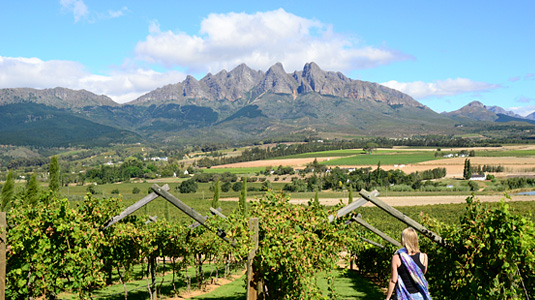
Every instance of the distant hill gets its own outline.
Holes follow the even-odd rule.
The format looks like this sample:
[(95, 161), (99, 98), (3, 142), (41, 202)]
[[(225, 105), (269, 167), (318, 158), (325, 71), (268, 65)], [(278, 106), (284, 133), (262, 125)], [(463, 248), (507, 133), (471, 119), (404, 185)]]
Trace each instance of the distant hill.
[(0, 144), (18, 145), (53, 146), (69, 146), (73, 145), (100, 146), (121, 142), (135, 141), (141, 139), (135, 133), (96, 123), (77, 116), (70, 112), (41, 104), (31, 103), (19, 103), (17, 104), (9, 104), (0, 106), (0, 114), (2, 122), (0, 122)]
[(0, 89), (0, 105), (28, 103), (33, 103), (42, 104), (58, 108), (79, 108), (87, 106), (117, 106), (119, 105), (110, 98), (104, 95), (99, 96), (85, 90), (77, 90), (79, 91), (58, 87), (53, 89), (43, 89), (43, 90), (28, 88), (16, 88)]
[(486, 106), (482, 103), (478, 101), (473, 101), (458, 110), (443, 114), (451, 117), (465, 119), (469, 119), (475, 121), (485, 121), (501, 123), (510, 122), (524, 122), (532, 124), (535, 124), (533, 121), (514, 113), (497, 106)]
[(487, 109), (485, 105), (478, 101), (473, 101), (459, 109), (455, 111), (449, 112), (443, 114), (452, 117), (456, 117), (467, 118), (472, 120), (483, 121), (488, 121), (493, 122), (498, 118), (497, 114)]

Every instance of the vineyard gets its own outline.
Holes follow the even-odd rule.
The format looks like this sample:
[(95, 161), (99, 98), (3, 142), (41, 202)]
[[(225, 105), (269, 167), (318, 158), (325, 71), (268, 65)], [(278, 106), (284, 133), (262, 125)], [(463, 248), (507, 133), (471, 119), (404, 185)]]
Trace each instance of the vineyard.
[[(365, 240), (382, 241), (371, 232), (346, 221), (355, 216), (350, 214), (329, 223), (329, 216), (337, 213), (343, 206), (323, 207), (314, 199), (307, 205), (291, 205), (287, 195), (269, 192), (257, 202), (247, 204), (245, 208), (223, 211), (229, 216), (207, 218), (204, 226), (190, 226), (193, 221), (180, 223), (161, 220), (150, 222), (148, 216), (141, 215), (129, 216), (104, 230), (104, 224), (122, 211), (119, 199), (114, 198), (102, 199), (88, 195), (77, 207), (51, 193), (42, 196), (40, 201), (30, 205), (16, 198), (12, 209), (7, 212), (7, 299), (28, 299), (42, 297), (49, 299), (62, 299), (66, 293), (82, 300), (98, 295), (101, 288), (118, 281), (124, 286), (119, 299), (133, 297), (131, 282), (137, 280), (148, 297), (175, 297), (185, 289), (202, 288), (210, 281), (244, 268), (246, 259), (254, 247), (252, 234), (249, 228), (249, 218), (258, 218), (259, 222), (257, 250), (252, 258), (252, 268), (260, 299), (331, 299), (340, 297), (334, 285), (334, 278), (342, 253), (350, 253), (344, 259), (355, 264), (360, 273), (385, 285), (389, 274), (390, 259), (396, 248), (392, 245), (373, 246)], [(421, 237), (421, 249), (429, 254), (431, 261), (428, 277), (432, 295), (437, 299), (529, 299), (535, 297), (535, 231), (530, 217), (512, 213), (505, 200), (491, 208), (470, 197), (457, 222), (444, 222), (425, 214), (420, 219), (428, 229), (435, 232), (445, 240), (444, 246)], [(370, 208), (359, 208), (354, 212), (361, 212), (365, 219), (396, 239), (404, 225), (399, 222), (386, 221), (386, 214)], [(167, 286), (155, 280), (158, 274), (167, 281)]]

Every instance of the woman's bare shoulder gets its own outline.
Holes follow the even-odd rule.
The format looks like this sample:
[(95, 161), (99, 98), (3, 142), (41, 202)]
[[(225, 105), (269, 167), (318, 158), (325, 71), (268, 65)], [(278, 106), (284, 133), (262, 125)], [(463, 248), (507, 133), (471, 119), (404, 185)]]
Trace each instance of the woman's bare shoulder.
[(425, 266), (427, 266), (428, 261), (428, 257), (426, 253), (421, 252), (420, 255), (420, 259), (421, 263)]

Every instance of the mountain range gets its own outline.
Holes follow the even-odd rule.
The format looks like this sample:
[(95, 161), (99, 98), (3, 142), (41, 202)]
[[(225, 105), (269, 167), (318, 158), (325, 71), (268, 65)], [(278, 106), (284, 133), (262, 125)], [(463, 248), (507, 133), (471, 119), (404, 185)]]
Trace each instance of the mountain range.
[(439, 114), (405, 94), (376, 83), (350, 79), (340, 72), (323, 71), (316, 63), (307, 63), (301, 71), (286, 73), (281, 63), (276, 63), (265, 72), (253, 70), (243, 63), (230, 71), (223, 70), (214, 75), (209, 73), (199, 81), (190, 75), (181, 82), (160, 87), (128, 103), (118, 104), (108, 97), (83, 90), (77, 91), (64, 88), (44, 89), (16, 88), (0, 89), (0, 144), (51, 146), (103, 144), (146, 140), (150, 141), (186, 143), (207, 143), (312, 136), (326, 138), (368, 136), (405, 137), (415, 134), (459, 134), (458, 122), (500, 122), (500, 116), (507, 116), (510, 121), (527, 121), (496, 107), (489, 107), (473, 103), (455, 112)]
[(473, 120), (482, 121), (496, 122), (500, 123), (514, 121), (525, 122), (535, 124), (535, 112), (525, 117), (519, 115), (507, 110), (497, 106), (487, 106), (482, 103), (478, 101), (473, 101), (459, 109), (455, 111), (443, 113), (445, 115), (455, 118), (465, 118)]

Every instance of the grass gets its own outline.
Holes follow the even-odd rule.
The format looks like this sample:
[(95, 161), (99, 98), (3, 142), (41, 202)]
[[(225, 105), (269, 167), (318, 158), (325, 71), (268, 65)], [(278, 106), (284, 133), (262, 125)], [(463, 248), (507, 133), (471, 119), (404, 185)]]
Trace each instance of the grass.
[[(381, 299), (383, 294), (380, 288), (372, 283), (357, 272), (353, 270), (343, 269), (339, 268), (332, 271), (332, 275), (334, 280), (336, 299), (360, 299), (364, 300)], [(229, 283), (221, 286), (210, 292), (190, 298), (193, 300), (209, 299), (240, 300), (246, 300), (245, 287), (245, 274)], [(148, 299), (149, 295), (147, 289), (147, 278), (132, 280), (126, 284), (128, 292), (128, 299), (138, 300), (139, 299)], [(117, 283), (94, 292), (94, 297), (112, 300), (117, 300), (124, 299), (124, 287), (121, 283)], [(174, 296), (171, 282), (172, 278), (172, 274), (167, 274), (164, 278), (164, 282), (159, 290), (158, 298), (163, 299)], [(324, 294), (328, 295), (328, 282), (324, 273), (317, 275), (317, 283)], [(179, 293), (186, 292), (186, 283), (183, 277), (174, 280)], [(188, 271), (192, 279), (192, 290), (196, 285), (194, 271), (190, 268)], [(71, 294), (63, 294), (59, 296), (63, 299), (76, 299), (76, 296)], [(159, 287), (163, 277), (158, 276), (155, 285)], [(209, 275), (209, 269), (205, 268), (205, 276)]]
[(223, 174), (221, 173), (229, 172), (233, 174), (254, 175), (261, 172), (265, 171), (266, 167), (244, 167), (242, 168), (213, 168), (203, 169), (204, 174), (205, 173), (209, 173), (211, 174), (216, 173)]
[(476, 151), (475, 153), (476, 157), (530, 157), (535, 156), (535, 150), (503, 150), (501, 151)]
[(234, 280), (230, 283), (217, 288), (213, 291), (205, 294), (190, 298), (190, 299), (194, 300), (207, 299), (233, 300), (246, 300), (246, 293), (244, 285), (246, 275)]
[[(139, 264), (135, 266), (132, 275), (132, 279), (125, 284), (128, 292), (128, 299), (138, 300), (150, 298), (147, 287), (147, 278), (145, 273), (146, 269), (146, 265)], [(124, 299), (124, 287), (116, 274), (113, 278), (115, 283), (93, 292), (94, 298), (100, 298), (110, 300), (119, 300)], [(158, 273), (155, 280), (155, 284), (158, 292), (158, 298), (163, 299), (175, 296), (172, 283), (172, 272), (169, 265), (167, 265), (165, 277)], [(186, 275), (191, 278), (191, 290), (198, 288), (198, 284), (194, 267), (190, 267), (183, 271), (176, 275), (175, 281), (175, 285), (179, 294), (187, 291)], [(245, 296), (245, 290), (243, 287), (243, 280), (237, 279), (227, 288), (239, 295), (242, 289)], [(211, 266), (205, 265), (203, 271), (205, 279), (209, 280), (210, 274), (212, 270)], [(67, 293), (60, 295), (60, 299), (79, 299), (76, 295)], [(219, 266), (220, 277), (224, 271), (224, 266)], [(230, 272), (234, 274), (241, 271), (236, 269)], [(242, 299), (240, 298), (227, 298), (230, 299)], [(149, 285), (151, 280), (149, 278)]]
[(316, 152), (297, 154), (274, 158), (272, 159), (284, 159), (305, 158), (327, 157), (341, 157), (350, 156), (363, 153), (362, 149), (347, 149), (343, 150), (336, 150), (326, 151)]
[[(371, 283), (365, 278), (355, 271), (343, 269), (336, 269), (332, 271), (337, 299), (358, 299), (365, 300), (380, 299), (384, 296), (379, 287), (378, 287)], [(191, 298), (195, 300), (208, 299), (240, 300), (245, 299), (244, 277), (243, 277), (232, 282), (232, 283), (218, 288), (212, 292), (199, 296)], [(325, 295), (328, 291), (328, 284), (324, 274), (320, 274), (317, 278), (318, 284)]]
[(409, 153), (405, 152), (401, 153), (400, 152), (384, 153), (364, 154), (352, 156), (321, 162), (323, 164), (331, 166), (344, 165), (376, 165), (379, 163), (386, 165), (403, 164), (416, 163), (433, 160), (442, 159), (441, 157), (435, 157), (434, 153), (430, 151), (425, 152), (417, 152)]

